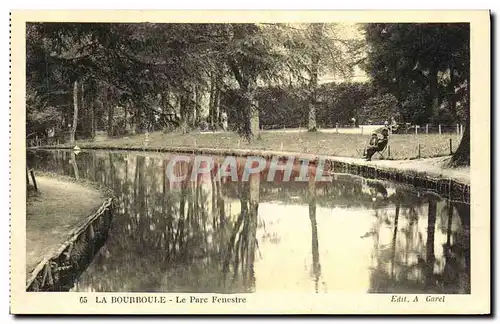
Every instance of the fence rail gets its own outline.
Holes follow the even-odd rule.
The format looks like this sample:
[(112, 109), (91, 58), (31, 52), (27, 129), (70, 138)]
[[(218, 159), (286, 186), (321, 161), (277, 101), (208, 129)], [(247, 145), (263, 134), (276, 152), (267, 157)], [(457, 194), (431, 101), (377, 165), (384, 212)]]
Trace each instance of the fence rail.
[(449, 125), (439, 125), (426, 124), (424, 125), (413, 125), (408, 129), (408, 133), (412, 131), (416, 134), (455, 134), (459, 136), (463, 135), (464, 130), (465, 126), (463, 124)]

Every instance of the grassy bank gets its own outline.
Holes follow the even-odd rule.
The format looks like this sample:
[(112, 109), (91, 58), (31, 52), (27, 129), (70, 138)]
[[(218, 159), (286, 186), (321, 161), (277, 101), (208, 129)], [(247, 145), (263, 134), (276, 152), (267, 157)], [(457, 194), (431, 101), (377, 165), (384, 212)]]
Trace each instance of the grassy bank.
[[(165, 133), (159, 132), (149, 133), (147, 143), (145, 134), (95, 142), (85, 141), (79, 141), (78, 145), (83, 148), (88, 144), (99, 147), (118, 147), (122, 148), (145, 145), (157, 148), (180, 147), (214, 148), (227, 149), (231, 148), (294, 152), (327, 155), (345, 157), (360, 157), (369, 135), (353, 134), (342, 134), (318, 132), (269, 132), (263, 131), (258, 138), (249, 143), (234, 133), (229, 132), (219, 133), (205, 132), (207, 133), (195, 132), (186, 134), (178, 133)], [(395, 134), (390, 136), (389, 144), (390, 148), (390, 159), (398, 160), (419, 158), (419, 152), (422, 158), (450, 155), (450, 138), (452, 142), (452, 150), (455, 151), (461, 138), (457, 135), (421, 134), (417, 135), (409, 134)]]
[(89, 216), (97, 210), (106, 198), (106, 194), (102, 191), (89, 186), (70, 181), (63, 178), (56, 178), (37, 174), (36, 178), (38, 186), (38, 192), (28, 194), (27, 202), (26, 227), (26, 265), (28, 273), (47, 255), (56, 250), (67, 238), (68, 234)]

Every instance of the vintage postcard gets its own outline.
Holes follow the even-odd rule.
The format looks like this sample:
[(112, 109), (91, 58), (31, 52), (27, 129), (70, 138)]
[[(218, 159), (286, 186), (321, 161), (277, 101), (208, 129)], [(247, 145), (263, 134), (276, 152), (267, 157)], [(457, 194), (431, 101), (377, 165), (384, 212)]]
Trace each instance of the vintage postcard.
[(11, 13), (11, 285), (10, 312), (16, 314), (490, 314), (490, 11), (55, 11), (15, 11)]

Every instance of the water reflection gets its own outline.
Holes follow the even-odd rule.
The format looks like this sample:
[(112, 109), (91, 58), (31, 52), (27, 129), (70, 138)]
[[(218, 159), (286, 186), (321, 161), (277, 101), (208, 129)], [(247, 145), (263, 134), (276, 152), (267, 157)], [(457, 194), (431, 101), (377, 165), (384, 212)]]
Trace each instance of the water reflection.
[(314, 280), (314, 284), (315, 292), (317, 293), (319, 289), (319, 281), (321, 273), (321, 267), (319, 259), (319, 250), (318, 235), (316, 215), (316, 181), (313, 180), (313, 178), (310, 178), (309, 182), (309, 190), (308, 194), (309, 204), (309, 216), (311, 223), (311, 232), (312, 240), (311, 244), (312, 252), (312, 272)]
[[(413, 191), (409, 188), (385, 182), (373, 181), (336, 173), (332, 182), (283, 182), (283, 172), (277, 171), (273, 181), (267, 181), (268, 170), (253, 176), (246, 182), (214, 177), (214, 172), (174, 183), (166, 174), (171, 155), (84, 151), (76, 156), (68, 151), (39, 151), (31, 160), (36, 169), (59, 173), (100, 182), (113, 190), (116, 195), (117, 214), (107, 242), (75, 285), (74, 291), (185, 292), (241, 292), (268, 291), (327, 292), (346, 291), (353, 292), (470, 293), (469, 206), (446, 200), (432, 194)], [(193, 161), (181, 161), (175, 164), (174, 173), (179, 175), (192, 171)]]

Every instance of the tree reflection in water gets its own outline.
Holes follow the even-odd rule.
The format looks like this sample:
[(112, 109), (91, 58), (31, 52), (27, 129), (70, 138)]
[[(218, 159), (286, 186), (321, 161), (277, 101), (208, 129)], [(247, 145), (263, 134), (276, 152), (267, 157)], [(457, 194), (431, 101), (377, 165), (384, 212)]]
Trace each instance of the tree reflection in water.
[[(470, 271), (467, 261), (469, 257), (469, 228), (454, 208), (460, 204), (442, 200), (431, 194), (417, 196), (415, 202), (408, 201), (397, 191), (398, 199), (401, 204), (396, 204), (393, 219), (390, 214), (385, 222), (378, 220), (378, 232), (383, 231), (382, 226), (394, 229), (390, 246), (391, 252), (389, 261), (384, 244), (380, 242), (375, 242), (374, 253), (374, 264), (371, 281), (371, 292), (451, 293), (470, 293)], [(437, 223), (446, 225), (441, 227), (439, 231), (435, 230)]]
[(316, 214), (316, 182), (313, 177), (310, 177), (309, 184), (309, 190), (308, 194), (309, 200), (309, 216), (311, 224), (312, 245), (311, 243), (312, 251), (313, 273), (315, 292), (318, 293), (319, 289), (319, 281), (321, 274), (321, 270), (319, 254), (319, 249), (318, 236)]
[(260, 180), (259, 175), (251, 175), (248, 182), (239, 182), (241, 191), (240, 194), (240, 212), (232, 229), (223, 266), (223, 274), (226, 281), (229, 273), (232, 269), (233, 277), (234, 283), (241, 277), (241, 284), (245, 291), (251, 292), (254, 288), (255, 282), (254, 264), (256, 248), (258, 244), (256, 235), (257, 233), (257, 220), (259, 200)]
[[(215, 169), (207, 174), (174, 183), (167, 175), (168, 163), (174, 156), (166, 154), (147, 154), (83, 151), (76, 157), (71, 151), (38, 151), (32, 162), (35, 168), (99, 182), (115, 191), (117, 209), (108, 241), (73, 288), (78, 291), (183, 292), (249, 292), (271, 289), (306, 291), (363, 289), (368, 292), (449, 293), (470, 293), (469, 206), (388, 182), (373, 181), (347, 175), (336, 174), (332, 182), (282, 182), (283, 173), (278, 173), (273, 181), (267, 181), (267, 170), (245, 182), (217, 178)], [(176, 175), (191, 174), (192, 162), (180, 161), (173, 169)], [(352, 274), (363, 276), (347, 280), (344, 274)], [(241, 175), (243, 159), (237, 163)]]

